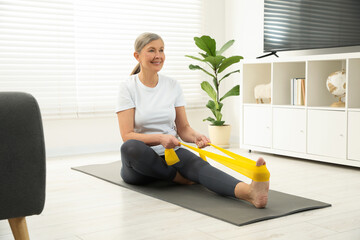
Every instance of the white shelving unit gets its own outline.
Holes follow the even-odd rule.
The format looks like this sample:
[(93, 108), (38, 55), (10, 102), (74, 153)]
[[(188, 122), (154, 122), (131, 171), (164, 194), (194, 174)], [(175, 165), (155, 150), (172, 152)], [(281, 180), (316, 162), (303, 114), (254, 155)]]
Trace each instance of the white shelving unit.
[[(360, 53), (339, 54), (295, 57), (285, 59), (281, 58), (273, 60), (244, 60), (241, 66), (241, 101), (240, 148), (314, 160), (352, 166), (360, 167)], [(338, 101), (326, 88), (326, 79), (331, 73), (346, 69), (346, 86), (345, 107), (341, 108), (330, 107), (331, 103)], [(301, 106), (291, 105), (291, 78), (305, 78), (305, 105)], [(259, 84), (271, 83), (271, 104), (257, 104), (254, 95), (254, 87)]]

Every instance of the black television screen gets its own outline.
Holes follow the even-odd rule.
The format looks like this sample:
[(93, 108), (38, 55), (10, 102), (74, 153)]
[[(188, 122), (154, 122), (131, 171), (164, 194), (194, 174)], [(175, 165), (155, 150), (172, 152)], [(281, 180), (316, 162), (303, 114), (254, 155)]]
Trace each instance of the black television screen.
[(264, 0), (264, 52), (270, 52), (296, 50), (313, 49), (351, 46), (360, 45), (360, 0)]

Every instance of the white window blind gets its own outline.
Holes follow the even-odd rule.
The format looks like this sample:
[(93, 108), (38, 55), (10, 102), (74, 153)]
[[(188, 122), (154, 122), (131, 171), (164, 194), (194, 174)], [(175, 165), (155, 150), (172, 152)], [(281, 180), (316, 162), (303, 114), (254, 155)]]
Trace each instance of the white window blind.
[(120, 0), (48, 0), (1, 0), (0, 5), (0, 91), (24, 91), (33, 94), (38, 100), (43, 116), (58, 118), (73, 116), (85, 116), (103, 114), (113, 114), (119, 82), (127, 76), (137, 63), (133, 56), (133, 44), (137, 36), (143, 32), (155, 32), (162, 36), (165, 42), (166, 61), (161, 73), (177, 79), (183, 88), (187, 104), (190, 108), (204, 106), (205, 97), (200, 87), (201, 75), (200, 71), (190, 71), (187, 66), (194, 61), (184, 58), (184, 54), (197, 55), (197, 50), (193, 40), (193, 36), (200, 36), (202, 28), (202, 0), (186, 0), (182, 1), (170, 0), (159, 0), (155, 1), (139, 0), (126, 1)]
[(34, 1), (2, 0), (0, 3), (0, 91), (24, 91), (33, 94), (38, 100), (41, 107), (41, 111), (46, 115), (56, 115), (67, 114), (76, 112), (76, 100), (75, 65), (73, 8), (71, 2), (61, 1)]

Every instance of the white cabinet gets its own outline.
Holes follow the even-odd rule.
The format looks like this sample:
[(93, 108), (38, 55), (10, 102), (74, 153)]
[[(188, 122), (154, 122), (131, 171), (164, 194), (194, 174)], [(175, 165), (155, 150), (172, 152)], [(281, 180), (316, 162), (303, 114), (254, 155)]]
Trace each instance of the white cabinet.
[(273, 148), (276, 149), (305, 153), (306, 151), (306, 113), (305, 109), (278, 108), (274, 107), (273, 110)]
[(313, 154), (326, 156), (338, 158), (346, 158), (346, 115), (344, 111), (336, 111), (314, 110), (308, 110), (308, 138), (307, 145), (309, 154)]
[(348, 115), (348, 158), (352, 160), (355, 160), (360, 161), (360, 112), (349, 112)]
[(264, 105), (256, 105), (252, 106), (248, 105), (244, 107), (244, 116), (243, 135), (243, 139), (244, 143), (250, 145), (254, 145), (262, 147), (271, 147), (271, 107)]
[[(360, 167), (360, 52), (349, 53), (305, 56), (271, 59), (246, 59), (241, 64), (241, 84), (240, 103), (241, 115), (240, 148), (307, 159), (351, 166)], [(344, 100), (346, 106), (340, 107), (330, 107), (333, 103), (339, 101), (329, 91), (326, 86), (326, 80), (330, 74), (344, 69), (346, 73), (346, 92)], [(271, 102), (267, 104), (255, 104), (254, 89), (257, 85), (269, 83), (271, 87)], [(292, 79), (304, 78), (305, 85), (300, 88), (300, 92), (293, 89)], [(292, 96), (296, 93), (305, 97), (303, 105), (293, 105)]]

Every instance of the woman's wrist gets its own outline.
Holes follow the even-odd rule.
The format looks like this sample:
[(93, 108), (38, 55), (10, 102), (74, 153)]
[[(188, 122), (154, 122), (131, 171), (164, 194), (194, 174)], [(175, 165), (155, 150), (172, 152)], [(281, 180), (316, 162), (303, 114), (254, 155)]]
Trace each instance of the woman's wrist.
[(201, 139), (203, 135), (197, 132), (195, 132), (194, 137), (194, 143), (196, 143)]
[(202, 134), (198, 134), (196, 138), (195, 143), (199, 148), (202, 148), (208, 146), (210, 142), (210, 139), (206, 137), (206, 136)]
[(158, 145), (163, 145), (163, 143), (164, 135), (162, 134), (157, 134), (157, 139), (156, 137)]

